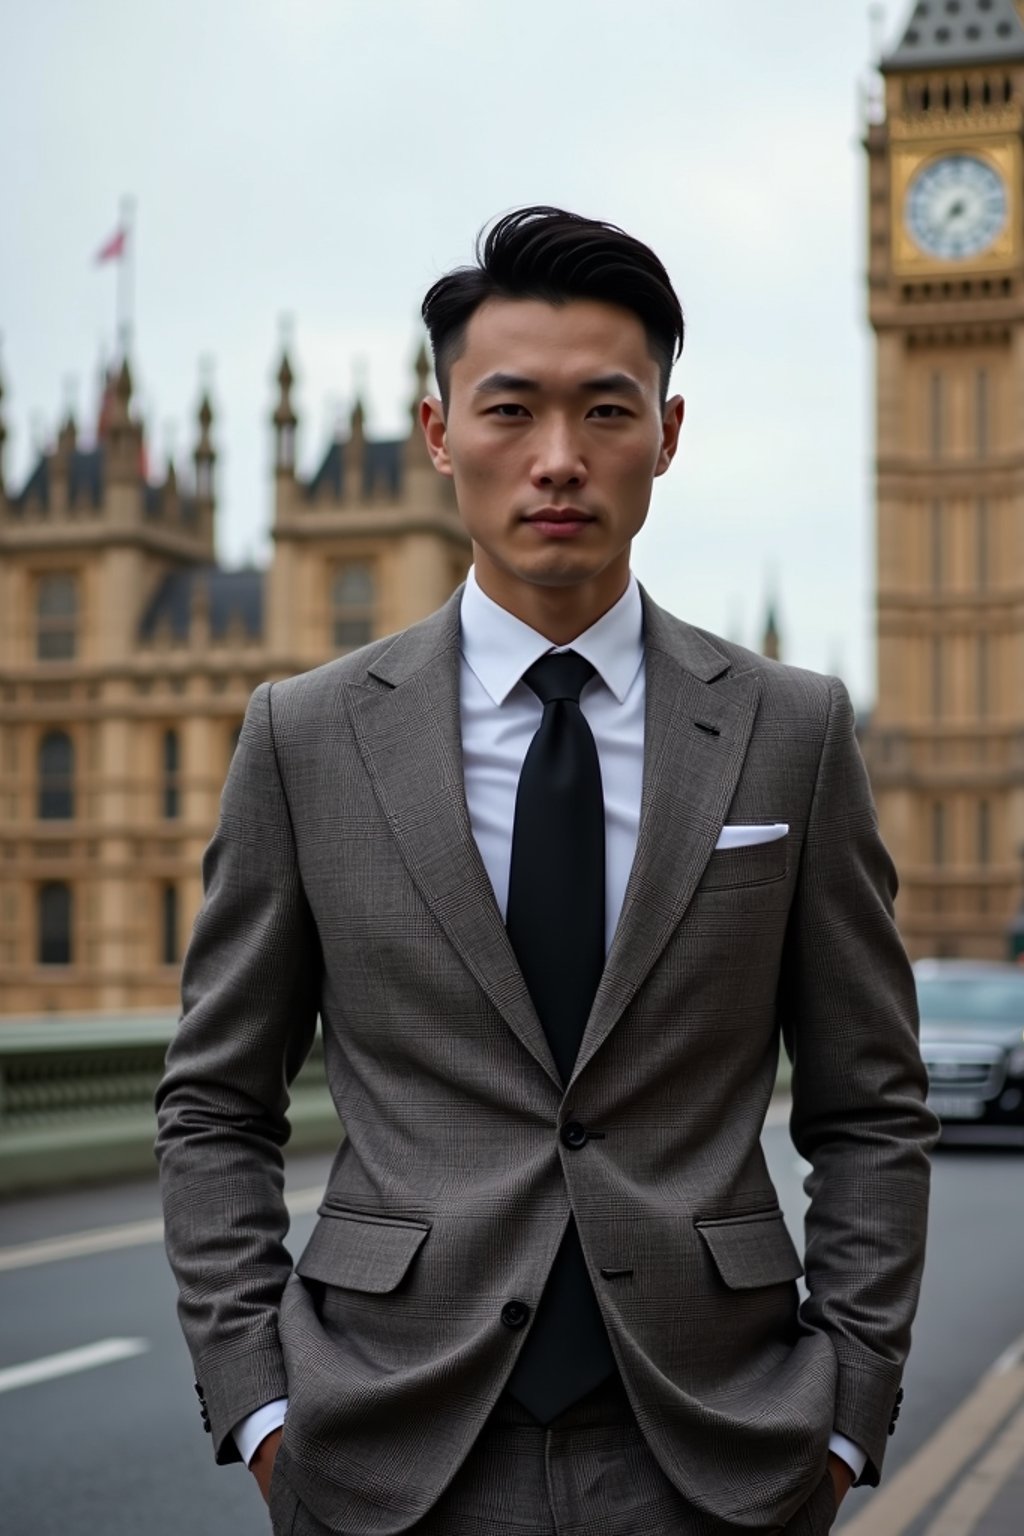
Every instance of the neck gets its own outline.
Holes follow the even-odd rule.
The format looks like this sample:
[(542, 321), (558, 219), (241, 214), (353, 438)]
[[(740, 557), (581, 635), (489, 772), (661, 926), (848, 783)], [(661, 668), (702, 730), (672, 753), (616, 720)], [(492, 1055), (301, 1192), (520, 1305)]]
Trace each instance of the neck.
[(628, 561), (620, 568), (607, 570), (590, 582), (569, 586), (541, 586), (515, 577), (492, 564), (476, 549), (474, 567), (477, 581), (481, 589), (491, 600), (557, 646), (566, 646), (592, 626), (619, 601), (626, 590), (630, 575)]

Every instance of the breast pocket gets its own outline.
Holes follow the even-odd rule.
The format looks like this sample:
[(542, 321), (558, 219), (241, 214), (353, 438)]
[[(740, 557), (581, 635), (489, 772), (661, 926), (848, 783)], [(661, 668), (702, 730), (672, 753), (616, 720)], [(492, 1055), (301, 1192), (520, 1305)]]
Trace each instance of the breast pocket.
[(788, 872), (789, 836), (765, 843), (717, 850), (712, 855), (697, 889), (697, 894), (707, 891), (768, 884), (783, 880)]

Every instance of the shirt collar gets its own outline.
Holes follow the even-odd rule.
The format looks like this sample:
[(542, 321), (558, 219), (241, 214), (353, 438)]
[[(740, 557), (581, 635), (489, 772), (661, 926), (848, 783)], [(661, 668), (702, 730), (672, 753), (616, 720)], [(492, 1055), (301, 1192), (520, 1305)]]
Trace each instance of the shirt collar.
[(571, 649), (587, 659), (619, 703), (623, 702), (643, 661), (643, 614), (638, 585), (631, 573), (624, 595), (597, 622), (572, 641), (570, 647), (552, 647), (551, 642), (489, 598), (480, 588), (473, 569), (469, 571), (461, 602), (461, 648), (464, 659), (494, 703), (500, 706), (528, 669), (538, 658), (555, 649)]

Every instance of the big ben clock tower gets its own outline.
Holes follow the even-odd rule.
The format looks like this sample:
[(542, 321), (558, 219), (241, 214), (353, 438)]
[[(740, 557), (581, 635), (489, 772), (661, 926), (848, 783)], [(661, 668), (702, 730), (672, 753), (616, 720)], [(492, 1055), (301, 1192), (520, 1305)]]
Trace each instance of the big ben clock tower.
[(1024, 819), (1024, 4), (1009, 0), (918, 0), (896, 48), (881, 63), (885, 102), (867, 129), (869, 172), (869, 315), (877, 340), (877, 521), (878, 697), (865, 747), (884, 834), (901, 874), (898, 921), (911, 954), (1005, 957), (1007, 923), (1019, 901)]

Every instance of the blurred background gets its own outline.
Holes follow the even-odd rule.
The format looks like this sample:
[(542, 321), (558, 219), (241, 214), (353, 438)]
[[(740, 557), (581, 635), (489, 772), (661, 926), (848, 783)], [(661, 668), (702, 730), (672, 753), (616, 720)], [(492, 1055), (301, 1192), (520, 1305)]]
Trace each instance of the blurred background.
[[(1020, 1536), (999, 1512), (1024, 1499), (1021, 1349), (1019, 1151), (1024, 1124), (1022, 855), (1024, 851), (1024, 20), (1016, 0), (794, 0), (703, 5), (693, 0), (245, 0), (0, 1), (0, 174), (6, 216), (0, 250), (0, 1197), (0, 1502), (15, 1533), (258, 1530), (256, 1488), (209, 1465), (175, 1321), (151, 1169), (151, 1093), (176, 1016), (181, 959), (201, 896), (200, 864), (249, 694), (259, 682), (304, 670), (431, 612), (464, 576), (471, 555), (447, 487), (431, 471), (411, 417), (433, 382), (418, 306), (440, 272), (471, 259), (479, 228), (516, 205), (548, 202), (620, 224), (660, 254), (685, 305), (688, 338), (672, 384), (688, 401), (680, 455), (656, 489), (633, 564), (653, 598), (692, 622), (791, 664), (839, 674), (850, 689), (884, 834), (901, 875), (898, 921), (918, 972), (933, 1097), (945, 1125), (929, 1271), (888, 1490), (851, 1499), (843, 1519), (856, 1536)], [(301, 1243), (337, 1132), (316, 1049), (295, 1090), (291, 1203)], [(802, 1173), (785, 1138), (785, 1075), (765, 1143), (787, 1215), (800, 1226)]]

